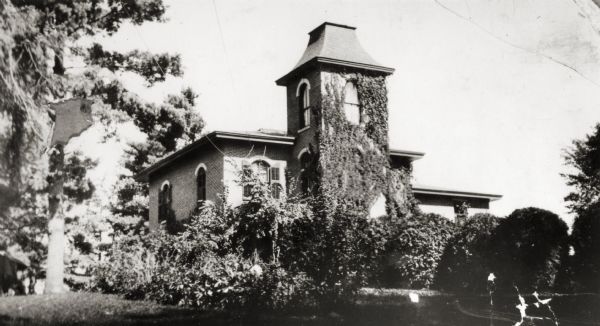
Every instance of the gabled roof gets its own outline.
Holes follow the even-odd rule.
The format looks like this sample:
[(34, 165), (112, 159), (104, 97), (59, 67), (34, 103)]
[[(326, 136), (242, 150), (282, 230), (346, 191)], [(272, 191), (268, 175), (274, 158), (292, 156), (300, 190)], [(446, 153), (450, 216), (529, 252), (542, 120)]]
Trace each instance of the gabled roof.
[(412, 187), (413, 194), (433, 195), (449, 197), (457, 197), (474, 198), (487, 199), (491, 201), (494, 201), (502, 198), (502, 195), (485, 193), (478, 192), (457, 190), (445, 188), (429, 186), (414, 184)]
[(287, 81), (304, 68), (311, 65), (321, 63), (362, 69), (380, 72), (386, 74), (390, 74), (394, 72), (394, 68), (385, 67), (376, 62), (362, 47), (359, 42), (355, 32), (355, 27), (327, 22), (325, 22), (309, 33), (310, 36), (308, 45), (300, 60), (290, 72), (276, 81), (277, 85), (286, 85)]
[(149, 175), (171, 164), (181, 157), (205, 145), (215, 146), (214, 141), (218, 139), (226, 139), (275, 144), (290, 146), (294, 144), (295, 138), (286, 134), (283, 132), (261, 130), (263, 131), (248, 132), (214, 131), (189, 144), (154, 163), (143, 170), (135, 176), (135, 179), (147, 181)]

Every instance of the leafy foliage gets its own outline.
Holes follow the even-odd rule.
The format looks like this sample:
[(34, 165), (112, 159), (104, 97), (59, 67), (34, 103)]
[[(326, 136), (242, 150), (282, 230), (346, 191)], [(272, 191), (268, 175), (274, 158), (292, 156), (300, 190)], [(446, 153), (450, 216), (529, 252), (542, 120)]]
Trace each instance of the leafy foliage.
[(514, 284), (521, 290), (534, 290), (541, 291), (550, 290), (555, 286), (556, 276), (559, 270), (561, 261), (568, 253), (568, 226), (555, 214), (546, 210), (531, 207), (516, 210), (500, 222), (491, 237), (494, 252), (492, 265), (499, 289), (512, 290)]
[(385, 228), (382, 222), (374, 220), (368, 220), (363, 213), (340, 206), (330, 215), (319, 209), (320, 204), (312, 202), (314, 214), (298, 215), (284, 227), (281, 260), (284, 267), (295, 273), (305, 273), (313, 282), (314, 286), (313, 291), (325, 305), (349, 298), (361, 287), (365, 286), (377, 271), (379, 258), (385, 249)]
[[(0, 211), (4, 224), (12, 226), (3, 230), (1, 235), (10, 245), (17, 244), (34, 256), (36, 262), (43, 258), (45, 218), (47, 213), (44, 179), (47, 173), (42, 155), (50, 135), (50, 127), (54, 114), (48, 107), (48, 103), (59, 101), (66, 97), (85, 97), (94, 101), (93, 108), (97, 121), (114, 130), (121, 122), (130, 120), (148, 136), (147, 145), (139, 145), (130, 153), (131, 159), (128, 167), (134, 174), (155, 159), (194, 139), (203, 126), (201, 120), (193, 108), (195, 95), (188, 89), (168, 98), (160, 105), (146, 104), (127, 90), (116, 80), (117, 76), (99, 75), (102, 69), (114, 72), (132, 72), (144, 78), (149, 85), (163, 81), (168, 75), (182, 76), (180, 56), (165, 53), (156, 54), (135, 50), (124, 53), (104, 50), (98, 43), (79, 42), (83, 39), (97, 41), (96, 36), (112, 35), (125, 23), (139, 25), (149, 21), (162, 21), (165, 10), (162, 0), (131, 1), (127, 0), (78, 1), (74, 0), (56, 1), (0, 0), (0, 23), (3, 33), (0, 44), (0, 118), (4, 123), (0, 123), (0, 149), (4, 154), (0, 160)], [(122, 177), (124, 185), (118, 185), (119, 194), (125, 197), (115, 205), (116, 225), (119, 230), (143, 229), (143, 217), (147, 209), (146, 187), (127, 176)], [(76, 156), (68, 159), (65, 172), (72, 176), (65, 184), (65, 193), (69, 198), (66, 211), (90, 199), (96, 187), (84, 176), (94, 163)], [(100, 212), (86, 212), (84, 217), (79, 212), (67, 217), (70, 252), (92, 255), (90, 246), (95, 249), (95, 222), (89, 219), (100, 217)], [(85, 67), (69, 67), (68, 62), (85, 62)], [(33, 179), (43, 181), (35, 184), (28, 178), (34, 173)]]
[[(370, 279), (377, 267), (377, 260), (384, 248), (384, 228), (381, 222), (368, 220), (357, 213), (348, 213), (341, 209), (329, 216), (314, 202), (298, 202), (293, 198), (287, 201), (276, 200), (271, 197), (267, 186), (256, 180), (251, 200), (235, 208), (202, 205), (183, 225), (180, 232), (172, 234), (163, 230), (150, 235), (147, 245), (133, 244), (130, 254), (117, 253), (97, 269), (92, 288), (111, 293), (122, 293), (129, 297), (150, 299), (165, 303), (180, 304), (213, 309), (240, 308), (249, 309), (286, 307), (293, 303), (309, 304), (315, 300), (325, 303), (334, 303), (353, 294)], [(154, 266), (145, 266), (145, 257), (154, 256)], [(142, 267), (149, 275), (143, 278), (137, 275)], [(114, 249), (127, 252), (127, 246)], [(148, 251), (138, 252), (136, 248), (144, 247)]]
[(106, 264), (99, 264), (95, 266), (92, 280), (88, 287), (105, 293), (120, 294), (124, 294), (130, 298), (142, 298), (145, 290), (145, 286), (151, 281), (151, 274), (155, 265), (155, 258), (144, 248), (148, 243), (142, 241), (138, 238), (125, 238), (113, 243), (110, 263)]
[(131, 243), (124, 247), (115, 247), (115, 254), (108, 263), (100, 265), (96, 272), (91, 288), (109, 293), (122, 293), (131, 298), (145, 298), (165, 303), (215, 309), (238, 308), (277, 307), (289, 301), (293, 296), (295, 289), (302, 288), (303, 278), (293, 278), (273, 260), (261, 260), (255, 255), (245, 258), (243, 245), (236, 246), (241, 232), (248, 229), (238, 229), (240, 220), (234, 212), (227, 213), (211, 206), (204, 206), (198, 210), (183, 227), (181, 232), (173, 235), (163, 231), (153, 234), (144, 246), (137, 242)]
[(574, 251), (571, 264), (573, 275), (572, 275), (578, 290), (588, 292), (600, 293), (600, 202), (592, 205), (578, 214), (574, 221), (571, 237), (571, 241)]
[[(335, 199), (340, 199), (340, 204), (355, 206), (356, 209), (366, 211), (380, 194), (386, 196), (388, 207), (394, 208), (387, 213), (396, 216), (404, 216), (416, 211), (416, 203), (409, 186), (410, 170), (393, 170), (390, 165), (388, 151), (388, 127), (387, 92), (384, 76), (361, 73), (349, 73), (330, 71), (323, 80), (325, 91), (319, 113), (322, 119), (317, 119), (316, 137), (319, 145), (313, 170), (319, 180), (317, 192), (330, 199), (333, 208), (337, 204)], [(352, 82), (356, 84), (362, 111), (362, 122), (357, 126), (346, 119), (343, 108), (344, 98), (343, 89), (346, 82)]]
[(87, 172), (97, 165), (97, 162), (92, 161), (90, 158), (85, 157), (79, 152), (77, 152), (72, 155), (66, 156), (64, 170), (67, 176), (63, 190), (65, 195), (75, 203), (80, 203), (87, 199), (91, 198), (92, 194), (94, 193), (95, 187), (89, 178), (87, 178)]
[(574, 140), (572, 148), (566, 150), (565, 156), (565, 160), (567, 164), (576, 169), (575, 173), (562, 174), (567, 180), (567, 185), (574, 187), (575, 191), (571, 192), (564, 200), (570, 202), (569, 207), (573, 212), (580, 212), (585, 210), (591, 205), (600, 201), (600, 123), (595, 126), (593, 133), (589, 134), (582, 140)]
[(148, 53), (135, 50), (124, 54), (117, 52), (106, 52), (100, 44), (94, 43), (88, 50), (88, 54), (87, 59), (89, 64), (98, 65), (113, 72), (122, 71), (128, 71), (136, 73), (141, 76), (151, 85), (157, 82), (161, 82), (165, 80), (167, 75), (178, 76), (182, 76), (180, 57), (177, 55), (161, 54), (154, 57)]
[[(30, 263), (31, 276), (39, 277), (42, 272), (42, 265), (46, 257), (47, 225), (47, 213), (48, 207), (47, 192), (48, 184), (43, 180), (38, 179), (42, 173), (34, 172), (32, 177), (25, 186), (19, 205), (10, 209), (9, 218), (0, 219), (0, 227), (3, 231), (0, 235), (1, 246), (5, 248), (16, 245), (25, 253)], [(66, 154), (65, 163), (65, 199), (64, 209), (68, 216), (74, 207), (89, 200), (93, 195), (95, 188), (87, 176), (87, 170), (95, 166), (96, 162), (84, 157), (78, 152)], [(86, 251), (89, 243), (83, 239), (84, 234), (76, 233), (77, 238), (69, 238), (69, 242), (78, 243), (77, 248)], [(65, 219), (68, 231), (76, 221), (72, 219)]]
[(451, 221), (437, 214), (410, 215), (392, 224), (393, 229), (386, 249), (387, 257), (383, 278), (385, 284), (389, 286), (415, 288), (429, 288), (433, 284), (436, 271), (446, 245), (455, 232), (455, 226)]
[(122, 110), (132, 117), (135, 124), (148, 138), (143, 142), (131, 144), (126, 151), (124, 160), (127, 173), (120, 176), (115, 188), (117, 195), (110, 208), (115, 216), (114, 222), (115, 230), (122, 234), (135, 233), (133, 234), (144, 233), (146, 229), (144, 224), (148, 219), (148, 185), (144, 182), (139, 182), (132, 177), (162, 157), (193, 141), (199, 136), (204, 124), (198, 113), (194, 108), (197, 95), (190, 89), (184, 89), (179, 95), (171, 95), (160, 106), (141, 102), (136, 97), (132, 97), (119, 83), (115, 82), (103, 86), (109, 91), (106, 101), (116, 109)]
[(493, 272), (491, 266), (493, 254), (493, 248), (491, 240), (492, 234), (499, 223), (499, 219), (491, 214), (485, 214), (479, 213), (468, 218), (464, 225), (459, 228), (454, 236), (449, 240), (439, 264), (435, 282), (437, 287), (447, 291), (456, 292), (464, 292), (481, 293), (485, 292), (487, 283), (486, 282), (489, 273)]

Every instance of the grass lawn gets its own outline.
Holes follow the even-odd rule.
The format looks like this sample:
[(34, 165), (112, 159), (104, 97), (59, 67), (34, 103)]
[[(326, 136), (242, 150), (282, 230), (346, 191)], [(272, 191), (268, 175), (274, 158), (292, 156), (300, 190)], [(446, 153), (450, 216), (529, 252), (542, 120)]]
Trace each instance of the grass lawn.
[(131, 301), (122, 299), (117, 296), (92, 293), (68, 293), (56, 295), (39, 295), (4, 297), (0, 298), (0, 325), (119, 325), (164, 325), (169, 324), (176, 325), (195, 324), (208, 318), (212, 320), (220, 320), (217, 316), (206, 313), (202, 314), (190, 309), (158, 305), (154, 303), (142, 301)]
[[(311, 312), (284, 313), (266, 313), (255, 312), (252, 319), (231, 313), (213, 313), (178, 307), (166, 306), (144, 301), (131, 301), (122, 299), (117, 296), (92, 293), (70, 293), (59, 295), (0, 297), (0, 325), (211, 325), (375, 325), (379, 326), (392, 325), (407, 325), (490, 326), (513, 325), (519, 318), (514, 297), (497, 297), (493, 313), (489, 308), (489, 298), (482, 296), (464, 297), (460, 298), (431, 291), (422, 292), (418, 303), (410, 302), (407, 296), (410, 291), (404, 290), (367, 290), (360, 295), (356, 305), (330, 312), (315, 314)], [(555, 296), (552, 300), (561, 325), (600, 325), (600, 295), (584, 295), (582, 296)], [(534, 325), (555, 325), (548, 319), (536, 319)], [(543, 311), (530, 310), (534, 315), (543, 316)]]

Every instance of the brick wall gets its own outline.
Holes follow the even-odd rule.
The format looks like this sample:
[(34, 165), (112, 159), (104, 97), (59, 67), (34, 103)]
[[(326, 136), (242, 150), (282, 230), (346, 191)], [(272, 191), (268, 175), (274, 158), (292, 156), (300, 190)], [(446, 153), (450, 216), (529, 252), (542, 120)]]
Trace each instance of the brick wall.
[[(288, 176), (291, 182), (298, 183), (300, 166), (298, 158), (300, 152), (309, 147), (309, 144), (312, 144), (313, 149), (317, 151), (317, 145), (315, 137), (316, 130), (315, 129), (318, 124), (316, 120), (320, 115), (320, 106), (322, 98), (321, 87), (321, 73), (317, 70), (312, 70), (298, 76), (294, 81), (287, 85), (287, 107), (288, 133), (296, 137), (295, 143), (291, 153), (290, 159), (288, 162)], [(296, 95), (299, 85), (304, 79), (308, 80), (310, 87), (309, 96), (310, 104), (313, 109), (311, 116), (310, 127), (298, 133), (299, 129), (299, 118), (300, 114), (299, 99)]]
[(204, 164), (206, 168), (206, 199), (218, 203), (227, 186), (228, 193), (227, 202), (233, 205), (242, 203), (242, 187), (237, 181), (243, 161), (251, 162), (253, 158), (258, 158), (264, 155), (268, 163), (273, 166), (280, 166), (282, 173), (281, 183), (285, 190), (286, 183), (282, 172), (286, 170), (291, 146), (236, 140), (220, 140), (215, 143), (225, 156), (208, 144), (193, 152), (181, 157), (174, 163), (149, 176), (150, 182), (149, 194), (150, 226), (151, 230), (157, 229), (158, 222), (158, 195), (161, 185), (167, 180), (172, 186), (172, 207), (178, 220), (186, 219), (196, 206), (197, 200), (197, 192), (195, 171), (200, 164)]
[(206, 199), (214, 202), (218, 202), (218, 194), (223, 193), (223, 155), (216, 150), (208, 145), (202, 147), (196, 151), (180, 158), (174, 163), (149, 176), (149, 205), (150, 229), (156, 229), (158, 222), (158, 194), (161, 186), (166, 180), (172, 185), (172, 209), (174, 210), (177, 220), (187, 218), (196, 205), (197, 201), (197, 193), (195, 172), (197, 167), (202, 163), (206, 166)]

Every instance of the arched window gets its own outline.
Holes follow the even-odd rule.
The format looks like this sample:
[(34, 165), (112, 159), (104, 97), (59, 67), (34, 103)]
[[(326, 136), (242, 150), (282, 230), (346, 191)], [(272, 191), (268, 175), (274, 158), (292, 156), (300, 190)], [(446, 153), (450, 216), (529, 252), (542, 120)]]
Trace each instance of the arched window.
[[(271, 175), (274, 174), (269, 164), (262, 160), (256, 160), (252, 164), (244, 166), (244, 177), (248, 178), (255, 177), (259, 181), (264, 184), (268, 184), (271, 179)], [(246, 182), (243, 188), (243, 196), (248, 197), (252, 196), (252, 191), (255, 183), (250, 182)], [(277, 168), (277, 177), (279, 177), (278, 172)]]
[(311, 160), (311, 156), (309, 152), (305, 152), (299, 157), (300, 163), (300, 185), (301, 191), (305, 194), (309, 194), (312, 187), (310, 179), (309, 171)]
[(205, 201), (206, 199), (206, 170), (202, 167), (198, 170), (196, 178), (197, 192), (197, 200), (200, 201)]
[(361, 110), (356, 85), (352, 82), (347, 82), (344, 89), (344, 112), (348, 121), (354, 124), (360, 124), (361, 120)]
[(172, 195), (172, 189), (171, 185), (166, 181), (161, 187), (158, 198), (159, 204), (159, 212), (158, 216), (160, 221), (169, 219), (169, 215), (171, 211)]
[(264, 183), (268, 183), (269, 181), (269, 170), (270, 166), (267, 162), (260, 160), (252, 163), (251, 168), (253, 173), (257, 178), (260, 181)]
[(299, 99), (299, 114), (300, 128), (306, 127), (310, 125), (310, 108), (309, 91), (308, 84), (304, 83), (300, 85), (298, 97)]

